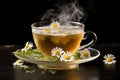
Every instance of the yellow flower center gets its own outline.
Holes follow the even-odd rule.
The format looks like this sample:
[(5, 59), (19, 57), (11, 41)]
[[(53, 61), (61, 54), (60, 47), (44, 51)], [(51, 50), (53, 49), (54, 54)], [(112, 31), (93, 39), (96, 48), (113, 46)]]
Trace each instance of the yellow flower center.
[(87, 51), (83, 51), (83, 56), (88, 57), (89, 53)]
[(112, 59), (113, 58), (109, 57), (105, 59), (109, 62), (113, 61), (112, 60)]
[(26, 49), (30, 46), (28, 45), (29, 44), (25, 45), (25, 49)]
[(56, 29), (58, 27), (57, 23), (53, 23), (52, 26), (53, 29)]
[(64, 59), (69, 60), (70, 59), (70, 55), (66, 55), (65, 54)]
[(60, 55), (60, 51), (59, 50), (55, 50), (55, 54), (58, 55)]
[(20, 60), (15, 61), (18, 63), (19, 63), (22, 61)]
[(45, 29), (44, 32), (47, 33), (51, 33), (51, 30), (49, 29)]

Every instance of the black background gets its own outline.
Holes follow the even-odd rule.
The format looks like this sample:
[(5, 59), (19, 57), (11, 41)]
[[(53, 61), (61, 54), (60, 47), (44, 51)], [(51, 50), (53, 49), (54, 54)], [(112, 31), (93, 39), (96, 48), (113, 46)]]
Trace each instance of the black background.
[[(49, 9), (54, 8), (54, 5), (58, 3), (59, 3), (59, 1), (63, 2), (67, 0), (39, 0), (37, 1), (33, 0), (27, 1), (23, 1), (19, 0), (21, 1), (4, 1), (0, 2), (1, 6), (0, 7), (0, 23), (1, 21), (0, 30), (0, 44), (24, 44), (28, 41), (34, 42), (33, 41), (31, 30), (31, 24), (40, 20), (40, 17)], [(83, 23), (86, 25), (85, 30), (88, 31), (92, 31), (96, 33), (98, 37), (96, 44), (109, 43), (120, 43), (119, 28), (119, 7), (120, 4), (117, 3), (120, 3), (114, 0), (78, 0), (80, 4), (85, 10), (88, 14), (88, 16), (85, 22)]]

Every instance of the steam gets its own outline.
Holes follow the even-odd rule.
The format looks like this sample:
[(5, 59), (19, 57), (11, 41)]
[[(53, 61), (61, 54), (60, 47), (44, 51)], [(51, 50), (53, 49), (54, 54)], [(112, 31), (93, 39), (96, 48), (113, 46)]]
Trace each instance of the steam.
[(47, 11), (46, 12), (43, 16), (42, 15), (41, 21), (46, 21), (44, 20), (51, 21), (57, 21), (61, 24), (65, 25), (69, 25), (70, 20), (71, 21), (82, 22), (83, 18), (85, 18), (85, 12), (83, 8), (78, 5), (80, 4), (76, 1), (73, 2), (61, 5), (58, 5), (58, 7), (55, 11), (55, 9), (51, 9)]

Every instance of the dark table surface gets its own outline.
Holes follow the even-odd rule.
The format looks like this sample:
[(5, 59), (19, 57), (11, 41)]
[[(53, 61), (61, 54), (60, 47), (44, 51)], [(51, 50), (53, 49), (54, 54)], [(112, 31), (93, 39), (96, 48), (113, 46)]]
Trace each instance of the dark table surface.
[[(34, 68), (35, 72), (31, 73), (26, 73), (25, 70), (16, 68), (13, 67), (13, 64), (17, 59), (11, 52), (21, 48), (24, 46), (20, 45), (0, 45), (0, 80), (120, 80), (120, 59), (119, 61), (120, 55), (120, 44), (97, 44), (92, 47), (100, 51), (101, 54), (100, 55), (98, 58), (92, 61), (81, 64), (79, 64), (79, 68), (75, 69), (67, 70), (59, 70), (53, 71), (57, 73), (53, 74), (49, 71), (45, 71), (43, 74), (44, 70), (39, 68), (34, 64), (29, 64), (32, 65)], [(104, 60), (103, 56), (107, 54), (111, 54), (115, 55), (117, 61), (116, 64), (110, 65), (109, 66), (104, 64), (103, 61)]]

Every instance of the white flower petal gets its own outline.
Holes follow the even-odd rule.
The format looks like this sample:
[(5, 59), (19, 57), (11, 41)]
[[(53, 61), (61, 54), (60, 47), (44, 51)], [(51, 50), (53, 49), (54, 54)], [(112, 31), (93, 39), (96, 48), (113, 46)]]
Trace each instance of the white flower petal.
[(107, 57), (105, 54), (104, 58), (106, 59)]
[(114, 63), (116, 63), (116, 60), (111, 61)]

